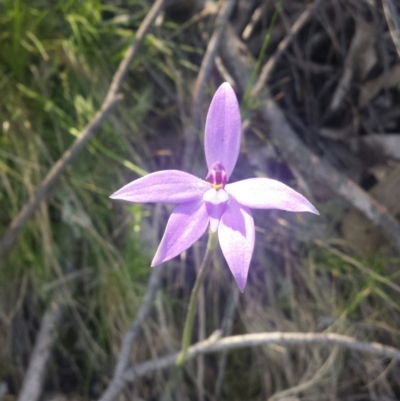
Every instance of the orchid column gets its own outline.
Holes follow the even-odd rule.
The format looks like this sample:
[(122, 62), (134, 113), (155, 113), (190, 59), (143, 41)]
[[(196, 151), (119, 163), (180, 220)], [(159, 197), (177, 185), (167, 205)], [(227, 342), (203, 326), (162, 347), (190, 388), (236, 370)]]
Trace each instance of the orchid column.
[[(229, 184), (230, 177), (239, 156), (241, 137), (241, 120), (239, 107), (235, 93), (229, 83), (223, 83), (213, 97), (207, 116), (205, 131), (205, 155), (208, 168), (207, 182), (190, 174), (177, 170), (170, 170), (155, 172), (129, 183), (113, 194), (111, 198), (140, 203), (153, 202), (173, 203), (177, 205), (169, 219), (162, 239), (151, 265), (156, 266), (180, 254), (187, 249), (202, 236), (209, 226), (211, 235), (217, 236), (223, 254), (240, 290), (244, 292), (255, 241), (255, 230), (250, 208), (265, 209), (279, 209), (294, 212), (309, 212), (318, 214), (317, 210), (305, 197), (279, 181), (266, 178), (253, 178)], [(187, 324), (191, 327), (185, 329), (185, 334), (189, 329), (189, 339), (193, 317), (189, 316), (196, 302), (196, 296), (191, 296)], [(208, 253), (214, 241), (209, 241)], [(197, 279), (194, 295), (199, 284)]]

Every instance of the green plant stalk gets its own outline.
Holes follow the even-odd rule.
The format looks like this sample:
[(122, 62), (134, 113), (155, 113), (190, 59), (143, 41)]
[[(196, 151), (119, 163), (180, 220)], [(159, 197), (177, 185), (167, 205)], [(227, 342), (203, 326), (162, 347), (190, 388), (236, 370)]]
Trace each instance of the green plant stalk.
[(217, 234), (210, 231), (209, 236), (208, 242), (204, 258), (196, 279), (191, 295), (183, 333), (182, 344), (181, 352), (179, 354), (176, 360), (176, 365), (181, 366), (185, 362), (190, 342), (194, 318), (195, 314), (198, 295), (202, 284), (204, 280), (205, 274), (210, 263), (212, 254), (215, 248), (217, 241)]

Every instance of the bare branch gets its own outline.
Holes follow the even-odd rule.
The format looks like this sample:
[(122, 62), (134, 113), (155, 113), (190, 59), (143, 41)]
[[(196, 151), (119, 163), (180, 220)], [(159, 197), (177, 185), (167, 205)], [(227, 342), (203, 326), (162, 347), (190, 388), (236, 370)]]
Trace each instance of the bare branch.
[(400, 58), (400, 14), (392, 0), (382, 0), (384, 12), (392, 39), (396, 47), (397, 52)]
[[(342, 174), (333, 167), (311, 152), (303, 143), (287, 121), (284, 114), (273, 99), (267, 95), (262, 99), (260, 112), (269, 125), (268, 130), (271, 138), (288, 162), (292, 164), (309, 179), (328, 186), (336, 193), (365, 215), (369, 220), (381, 227), (383, 231), (396, 247), (400, 250), (400, 226), (396, 219), (389, 213), (385, 207), (365, 192), (353, 181)], [(237, 37), (232, 28), (226, 30), (224, 37), (224, 46), (221, 46), (223, 56), (233, 71), (239, 85), (245, 90), (252, 66), (248, 64), (251, 56), (244, 54), (244, 45)]]
[(147, 32), (159, 13), (165, 5), (166, 0), (156, 0), (137, 31), (134, 42), (127, 50), (113, 78), (105, 98), (99, 110), (92, 119), (81, 132), (78, 137), (70, 147), (53, 166), (37, 189), (33, 196), (24, 206), (20, 212), (14, 219), (3, 235), (0, 241), (0, 258), (12, 247), (25, 224), (38, 207), (41, 202), (46, 198), (51, 187), (59, 178), (71, 162), (84, 147), (104, 121), (110, 112), (123, 97), (117, 93), (120, 89), (122, 82), (126, 75), (130, 64), (133, 58), (136, 54)]
[(17, 401), (37, 401), (41, 395), (43, 384), (45, 379), (47, 366), (54, 340), (53, 331), (58, 325), (62, 317), (62, 308), (57, 303), (53, 303), (43, 316), (39, 332), (36, 341), (27, 372), (25, 376), (19, 396)]
[[(359, 341), (353, 337), (332, 333), (296, 333), (275, 332), (271, 333), (260, 333), (232, 336), (219, 339), (212, 336), (208, 339), (191, 346), (188, 351), (187, 360), (192, 359), (201, 354), (225, 351), (236, 349), (259, 346), (263, 345), (276, 344), (283, 346), (313, 346), (317, 345), (322, 346), (339, 346), (354, 351), (396, 360), (400, 362), (400, 350), (393, 347), (374, 342), (371, 343)], [(154, 360), (151, 360), (138, 365), (131, 369), (125, 374), (123, 379), (127, 382), (132, 382), (141, 377), (154, 371), (164, 369), (175, 364), (177, 353)]]
[(113, 378), (100, 399), (100, 401), (112, 401), (120, 392), (124, 385), (123, 375), (129, 366), (130, 362), (133, 345), (141, 330), (144, 321), (150, 312), (159, 286), (161, 277), (163, 270), (163, 266), (159, 266), (153, 269), (148, 283), (146, 293), (142, 304), (133, 323), (128, 331), (124, 336), (118, 358)]
[(307, 177), (323, 182), (327, 185), (338, 195), (347, 201), (354, 207), (361, 212), (370, 220), (381, 227), (383, 231), (396, 247), (400, 250), (400, 225), (393, 216), (389, 213), (385, 207), (360, 188), (356, 183), (339, 172), (333, 167), (311, 152), (300, 140), (286, 120), (285, 116), (281, 110), (272, 99), (268, 99), (261, 111), (264, 117), (269, 123), (271, 137), (278, 146), (287, 160), (298, 168)]
[(355, 73), (362, 79), (364, 79), (375, 64), (377, 60), (377, 58), (374, 46), (374, 28), (372, 24), (365, 22), (359, 17), (356, 21), (356, 30), (351, 42), (349, 50), (347, 54), (342, 75), (332, 97), (329, 108), (333, 111), (338, 110), (343, 104), (345, 98), (353, 85)]

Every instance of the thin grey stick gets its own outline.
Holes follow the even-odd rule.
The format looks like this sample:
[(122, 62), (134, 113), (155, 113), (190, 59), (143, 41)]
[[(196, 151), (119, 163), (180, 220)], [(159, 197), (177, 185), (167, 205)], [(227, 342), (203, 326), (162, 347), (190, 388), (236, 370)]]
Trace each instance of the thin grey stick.
[(130, 363), (133, 345), (141, 330), (144, 321), (150, 312), (159, 287), (163, 270), (163, 266), (159, 266), (153, 269), (147, 287), (145, 296), (143, 302), (140, 307), (135, 320), (131, 325), (128, 331), (124, 336), (117, 361), (117, 365), (112, 379), (110, 383), (100, 399), (100, 401), (110, 401), (115, 399), (124, 386), (123, 376)]
[(18, 397), (18, 401), (37, 401), (41, 394), (46, 374), (47, 367), (54, 341), (54, 330), (58, 325), (62, 317), (62, 307), (56, 303), (53, 303), (43, 316), (39, 332), (37, 336), (35, 344), (26, 374), (23, 381), (21, 390)]
[(209, 77), (214, 63), (221, 40), (224, 29), (233, 10), (233, 8), (237, 0), (227, 0), (217, 16), (216, 26), (208, 45), (200, 69), (196, 82), (194, 90), (191, 111), (191, 121), (189, 126), (185, 132), (185, 140), (186, 140), (182, 164), (183, 170), (188, 171), (192, 160), (196, 145), (197, 134), (201, 127), (201, 120), (202, 106), (204, 95), (205, 84)]
[[(359, 341), (353, 337), (332, 333), (298, 333), (274, 332), (272, 333), (261, 333), (231, 336), (219, 339), (212, 336), (208, 339), (192, 346), (188, 349), (187, 360), (194, 359), (198, 354), (203, 354), (258, 346), (263, 345), (275, 344), (283, 346), (339, 346), (354, 351), (400, 361), (400, 350), (393, 347), (384, 345), (380, 343)], [(123, 379), (126, 383), (131, 382), (151, 372), (169, 367), (174, 365), (178, 353), (145, 362), (132, 368), (125, 374)]]
[(397, 52), (400, 58), (400, 13), (396, 10), (396, 6), (392, 0), (382, 0), (384, 13), (386, 18), (391, 36), (396, 48)]
[(13, 220), (3, 235), (0, 241), (0, 260), (5, 253), (12, 247), (25, 224), (48, 194), (50, 189), (71, 162), (84, 147), (104, 121), (110, 112), (123, 97), (118, 93), (133, 58), (137, 53), (140, 46), (147, 32), (158, 15), (165, 5), (166, 0), (156, 0), (152, 7), (141, 24), (135, 36), (135, 40), (127, 50), (113, 78), (100, 109), (80, 133), (78, 137), (70, 147), (52, 167), (33, 195)]

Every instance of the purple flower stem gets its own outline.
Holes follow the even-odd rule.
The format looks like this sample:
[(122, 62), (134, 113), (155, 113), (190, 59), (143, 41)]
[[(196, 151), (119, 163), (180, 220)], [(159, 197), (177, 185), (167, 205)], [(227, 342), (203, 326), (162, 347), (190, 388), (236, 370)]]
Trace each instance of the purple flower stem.
[(192, 330), (196, 307), (199, 291), (204, 280), (205, 275), (208, 268), (210, 264), (212, 255), (217, 243), (217, 234), (210, 230), (209, 235), (207, 246), (204, 258), (202, 264), (200, 268), (193, 288), (191, 293), (189, 305), (184, 327), (181, 352), (179, 354), (176, 360), (176, 365), (181, 366), (185, 362), (188, 350), (190, 343)]

